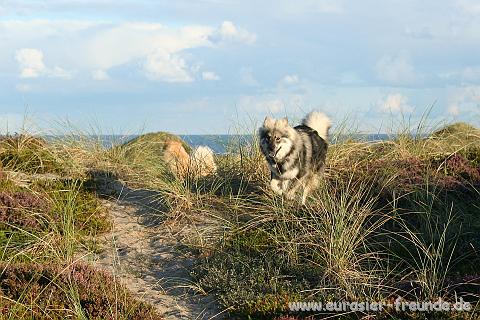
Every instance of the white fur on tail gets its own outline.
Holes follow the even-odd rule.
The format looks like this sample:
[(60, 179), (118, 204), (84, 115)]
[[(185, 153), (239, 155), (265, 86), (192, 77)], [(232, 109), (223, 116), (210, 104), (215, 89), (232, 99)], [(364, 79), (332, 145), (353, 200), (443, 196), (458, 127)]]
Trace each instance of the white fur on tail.
[(193, 151), (190, 157), (191, 162), (197, 171), (198, 174), (202, 176), (206, 176), (210, 174), (214, 174), (217, 170), (217, 167), (214, 158), (214, 153), (212, 149), (206, 146), (197, 146)]
[(317, 131), (318, 135), (326, 141), (328, 141), (328, 132), (332, 124), (330, 119), (323, 113), (316, 111), (312, 111), (306, 116), (302, 122), (302, 124), (307, 126)]

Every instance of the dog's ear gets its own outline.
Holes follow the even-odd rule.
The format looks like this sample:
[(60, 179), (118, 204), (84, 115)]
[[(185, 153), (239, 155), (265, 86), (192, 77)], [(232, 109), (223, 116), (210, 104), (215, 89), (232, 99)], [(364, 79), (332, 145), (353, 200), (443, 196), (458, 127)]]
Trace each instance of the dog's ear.
[(285, 117), (279, 120), (278, 121), (280, 125), (284, 127), (288, 126), (288, 121), (287, 117)]
[(274, 127), (275, 120), (267, 116), (266, 116), (263, 123), (263, 127), (268, 128), (270, 129)]

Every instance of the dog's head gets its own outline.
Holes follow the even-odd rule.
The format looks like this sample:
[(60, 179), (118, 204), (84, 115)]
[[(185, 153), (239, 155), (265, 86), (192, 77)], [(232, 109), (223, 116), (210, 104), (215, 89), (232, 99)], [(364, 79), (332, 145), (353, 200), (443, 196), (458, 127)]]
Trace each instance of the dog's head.
[(277, 162), (281, 162), (290, 151), (293, 146), (295, 131), (288, 123), (287, 118), (279, 119), (273, 119), (269, 117), (266, 117), (262, 126), (259, 130), (260, 142), (261, 149), (265, 156)]

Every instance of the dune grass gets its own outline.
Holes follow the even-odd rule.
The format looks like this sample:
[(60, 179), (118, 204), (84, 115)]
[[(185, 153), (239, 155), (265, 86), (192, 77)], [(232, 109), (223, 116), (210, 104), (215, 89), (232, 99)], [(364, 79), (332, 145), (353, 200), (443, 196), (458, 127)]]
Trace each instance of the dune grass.
[[(216, 296), (224, 308), (237, 317), (267, 319), (289, 314), (288, 301), (385, 301), (401, 296), (409, 300), (431, 300), (440, 297), (453, 302), (459, 295), (476, 305), (479, 293), (480, 201), (480, 131), (466, 124), (456, 124), (430, 133), (424, 127), (402, 130), (389, 141), (369, 143), (351, 137), (346, 139), (344, 132), (333, 133), (334, 143), (329, 148), (325, 177), (320, 187), (305, 206), (274, 196), (268, 187), (269, 172), (254, 136), (251, 144), (232, 143), (229, 154), (217, 155), (218, 173), (213, 176), (198, 178), (192, 175), (181, 181), (166, 169), (159, 152), (164, 136), (147, 135), (125, 144), (107, 148), (87, 138), (47, 143), (38, 138), (27, 136), (7, 137), (0, 145), (0, 158), (4, 169), (1, 192), (18, 200), (22, 207), (9, 210), (22, 219), (3, 219), (0, 226), (1, 260), (11, 266), (29, 262), (39, 266), (50, 260), (59, 265), (74, 264), (77, 253), (94, 248), (91, 244), (96, 234), (108, 230), (109, 224), (87, 180), (93, 172), (101, 172), (133, 188), (143, 188), (155, 192), (157, 208), (151, 213), (178, 230), (178, 238), (190, 252), (198, 253), (198, 259), (190, 274), (197, 287)], [(82, 301), (82, 290), (73, 280), (66, 290), (72, 302), (70, 312), (80, 318), (93, 317)], [(376, 316), (421, 319), (440, 315), (412, 313), (390, 314), (386, 312)], [(27, 293), (10, 296), (23, 311), (39, 305), (25, 303)], [(472, 313), (445, 313), (444, 318), (470, 318)], [(366, 314), (343, 314), (344, 318), (360, 318)], [(61, 179), (44, 179), (49, 175), (62, 175)], [(23, 183), (22, 174), (33, 180)], [(20, 201), (28, 193), (32, 199)]]

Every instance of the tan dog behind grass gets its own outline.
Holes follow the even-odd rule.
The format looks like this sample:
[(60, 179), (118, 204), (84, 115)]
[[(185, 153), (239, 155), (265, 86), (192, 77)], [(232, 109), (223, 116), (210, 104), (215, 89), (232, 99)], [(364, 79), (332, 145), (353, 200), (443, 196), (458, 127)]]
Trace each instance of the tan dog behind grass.
[(198, 177), (204, 177), (216, 173), (217, 167), (214, 158), (213, 152), (208, 146), (201, 146), (197, 147), (193, 150), (192, 155), (188, 154), (180, 141), (166, 140), (164, 147), (164, 158), (170, 169), (178, 178), (183, 179), (190, 173)]
[(199, 146), (194, 149), (190, 158), (190, 165), (195, 173), (200, 176), (204, 177), (210, 175), (215, 174), (217, 170), (217, 166), (214, 159), (214, 154), (211, 148), (204, 146)]
[(190, 158), (188, 154), (180, 141), (167, 140), (164, 145), (163, 154), (164, 159), (173, 174), (182, 179), (185, 178), (186, 174), (188, 173)]

